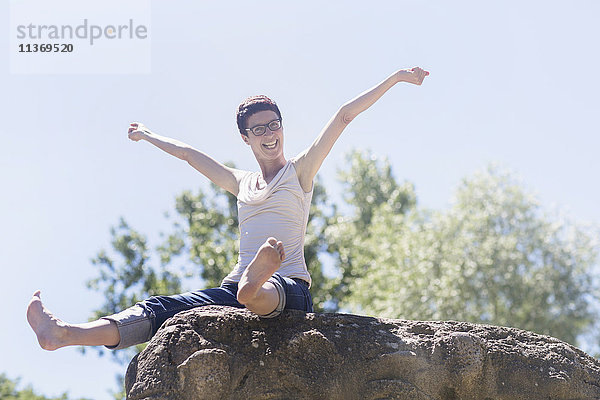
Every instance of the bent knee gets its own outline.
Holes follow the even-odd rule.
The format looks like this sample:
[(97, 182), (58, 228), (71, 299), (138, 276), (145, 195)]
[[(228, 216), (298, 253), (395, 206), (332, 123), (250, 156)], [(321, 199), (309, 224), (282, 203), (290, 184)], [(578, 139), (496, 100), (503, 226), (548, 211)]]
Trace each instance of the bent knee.
[(238, 302), (241, 304), (245, 306), (252, 302), (253, 298), (255, 297), (255, 293), (251, 293), (254, 292), (248, 288), (248, 285), (241, 285), (238, 289), (236, 296)]

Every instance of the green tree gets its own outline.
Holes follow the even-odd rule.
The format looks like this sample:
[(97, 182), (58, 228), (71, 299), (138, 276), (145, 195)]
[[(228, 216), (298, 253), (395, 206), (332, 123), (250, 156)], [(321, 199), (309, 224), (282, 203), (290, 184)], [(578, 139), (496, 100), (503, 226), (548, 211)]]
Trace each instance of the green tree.
[[(465, 179), (458, 189), (451, 209), (433, 212), (418, 207), (413, 184), (396, 182), (388, 161), (379, 159), (368, 153), (355, 151), (348, 156), (348, 169), (339, 174), (345, 185), (345, 205), (330, 204), (322, 184), (316, 181), (306, 237), (305, 256), (313, 281), (312, 293), (316, 311), (348, 310), (385, 316), (415, 319), (451, 319), (514, 326), (552, 335), (573, 344), (599, 317), (593, 307), (600, 295), (590, 269), (597, 264), (598, 238), (569, 221), (545, 215), (541, 207), (511, 175), (492, 168)], [(112, 231), (112, 252), (100, 251), (94, 261), (100, 275), (89, 282), (90, 288), (104, 292), (106, 303), (95, 313), (94, 318), (119, 311), (149, 296), (182, 292), (191, 281), (201, 279), (206, 287), (217, 286), (237, 261), (238, 227), (235, 197), (213, 186), (210, 191), (184, 192), (176, 198), (171, 230), (157, 247), (151, 248), (143, 235), (133, 229), (123, 220)], [(333, 256), (337, 276), (330, 280), (324, 275), (320, 255)], [(127, 362), (132, 353), (115, 352), (120, 361)], [(343, 215), (339, 210), (348, 206), (351, 212)]]
[(397, 214), (404, 214), (416, 206), (416, 196), (413, 184), (405, 181), (400, 185), (393, 176), (391, 165), (386, 157), (382, 159), (374, 155), (369, 151), (352, 150), (346, 157), (346, 161), (349, 165), (349, 170), (340, 170), (337, 177), (344, 185), (344, 201), (354, 209), (354, 214), (351, 222), (358, 227), (362, 233), (368, 234), (368, 228), (376, 209), (383, 204), (387, 204), (391, 211)]
[[(69, 400), (67, 393), (63, 393), (61, 396), (52, 398), (36, 394), (31, 386), (28, 386), (20, 390), (16, 389), (19, 384), (19, 379), (13, 380), (9, 379), (5, 374), (0, 374), (0, 399), (5, 400)], [(81, 398), (78, 400), (86, 400)]]
[[(400, 213), (384, 201), (373, 209), (368, 231), (348, 251), (347, 258), (361, 270), (350, 283), (348, 293), (341, 305), (353, 311), (395, 318), (420, 319), (452, 319), (517, 327), (551, 335), (574, 344), (579, 336), (588, 331), (599, 315), (593, 306), (599, 301), (598, 287), (593, 277), (592, 270), (597, 261), (598, 247), (593, 235), (571, 222), (545, 214), (537, 201), (522, 188), (511, 175), (491, 167), (464, 180), (456, 192), (455, 201), (450, 210), (434, 212), (415, 208), (406, 213)], [(329, 241), (335, 241), (340, 232), (331, 230)]]
[[(327, 246), (327, 252), (331, 254), (335, 260), (335, 267), (339, 273), (337, 278), (329, 282), (330, 292), (328, 296), (333, 311), (339, 311), (340, 302), (351, 295), (354, 286), (353, 282), (360, 278), (368, 271), (368, 267), (375, 256), (367, 247), (360, 245), (372, 235), (371, 227), (373, 217), (377, 210), (384, 205), (395, 215), (404, 215), (416, 207), (417, 202), (413, 184), (408, 182), (398, 183), (394, 177), (388, 160), (376, 157), (367, 151), (360, 151), (354, 150), (345, 157), (350, 169), (338, 171), (339, 180), (344, 184), (344, 202), (350, 206), (350, 215), (344, 215), (337, 211), (341, 207), (333, 206), (334, 211), (325, 228), (324, 236)], [(354, 249), (361, 248), (360, 254)]]

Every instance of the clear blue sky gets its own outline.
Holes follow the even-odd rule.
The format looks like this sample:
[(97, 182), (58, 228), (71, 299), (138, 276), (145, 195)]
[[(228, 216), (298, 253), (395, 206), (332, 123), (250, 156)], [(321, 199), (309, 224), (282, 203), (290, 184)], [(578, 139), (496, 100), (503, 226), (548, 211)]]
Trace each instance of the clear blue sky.
[[(141, 121), (156, 132), (185, 141), (222, 161), (234, 161), (239, 168), (257, 169), (253, 156), (237, 135), (233, 110), (244, 97), (263, 92), (278, 101), (285, 119), (286, 153), (290, 157), (307, 147), (338, 106), (401, 67), (421, 66), (432, 72), (421, 87), (399, 85), (350, 125), (319, 172), (334, 199), (342, 198), (341, 187), (335, 181), (336, 169), (344, 166), (344, 154), (352, 148), (369, 148), (377, 155), (389, 157), (397, 179), (414, 181), (421, 205), (439, 209), (446, 208), (454, 187), (466, 176), (494, 161), (517, 172), (546, 208), (559, 207), (580, 222), (600, 224), (599, 156), (600, 58), (598, 50), (600, 1), (410, 1), (247, 2), (226, 0), (221, 2), (153, 1), (151, 11), (151, 73), (118, 75), (10, 75), (8, 36), (0, 36), (3, 69), (0, 75), (0, 175), (2, 186), (0, 201), (3, 288), (9, 300), (0, 337), (0, 370), (50, 396), (68, 390), (73, 395), (109, 400), (108, 389), (115, 388), (114, 375), (124, 368), (94, 354), (82, 355), (75, 349), (41, 351), (25, 319), (25, 307), (33, 291), (41, 287), (46, 305), (65, 321), (82, 322), (103, 302), (99, 295), (86, 289), (84, 282), (96, 275), (90, 260), (100, 248), (109, 248), (109, 229), (122, 215), (156, 245), (158, 231), (168, 229), (162, 212), (172, 209), (174, 197), (183, 190), (207, 185), (205, 179), (185, 164), (144, 143), (132, 143), (125, 138), (130, 121)], [(8, 3), (2, 3), (0, 21), (8, 22)]]

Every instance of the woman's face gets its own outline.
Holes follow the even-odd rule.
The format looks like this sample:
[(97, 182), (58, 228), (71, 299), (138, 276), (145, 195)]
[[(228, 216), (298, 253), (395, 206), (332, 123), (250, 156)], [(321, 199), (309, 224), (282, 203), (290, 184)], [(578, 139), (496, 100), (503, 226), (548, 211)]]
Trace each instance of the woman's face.
[[(283, 130), (282, 126), (273, 131), (267, 126), (266, 126), (264, 134), (260, 136), (256, 136), (253, 132), (247, 132), (248, 136), (242, 135), (242, 139), (251, 147), (257, 161), (271, 161), (283, 157)], [(270, 110), (260, 111), (250, 116), (246, 121), (246, 125), (249, 130), (260, 125), (270, 125), (268, 123), (280, 119), (275, 112)]]

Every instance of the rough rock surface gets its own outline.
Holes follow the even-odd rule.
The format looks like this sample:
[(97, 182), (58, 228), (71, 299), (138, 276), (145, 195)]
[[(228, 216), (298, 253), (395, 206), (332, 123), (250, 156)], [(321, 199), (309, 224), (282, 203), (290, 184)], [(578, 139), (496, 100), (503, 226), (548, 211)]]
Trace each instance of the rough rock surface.
[(490, 400), (515, 399), (600, 399), (600, 362), (580, 350), (557, 339), (517, 329), (459, 322), (428, 322), (382, 319), (344, 314), (308, 314), (288, 310), (277, 319), (262, 320), (247, 310), (212, 306), (180, 313), (166, 322), (152, 339), (147, 348), (132, 360), (126, 373), (126, 390), (129, 399), (409, 399), (467, 399)]

